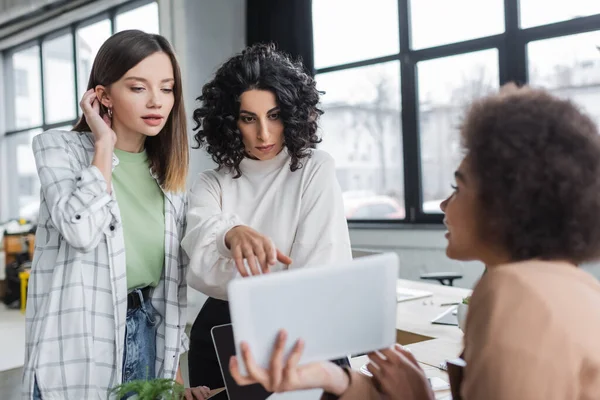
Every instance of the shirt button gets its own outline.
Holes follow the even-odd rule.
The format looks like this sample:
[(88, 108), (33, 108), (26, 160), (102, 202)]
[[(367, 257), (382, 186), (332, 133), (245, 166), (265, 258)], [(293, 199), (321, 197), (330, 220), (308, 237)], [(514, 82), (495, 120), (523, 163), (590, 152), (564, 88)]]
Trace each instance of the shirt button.
[(110, 225), (110, 230), (113, 231), (114, 231), (115, 227), (112, 225)]

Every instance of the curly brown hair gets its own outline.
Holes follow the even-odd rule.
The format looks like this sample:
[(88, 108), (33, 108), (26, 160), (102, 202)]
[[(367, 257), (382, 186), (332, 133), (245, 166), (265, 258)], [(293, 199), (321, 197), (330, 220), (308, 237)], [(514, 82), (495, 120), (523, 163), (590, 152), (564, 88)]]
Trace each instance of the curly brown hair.
[(240, 96), (247, 90), (254, 89), (271, 91), (275, 95), (284, 127), (284, 143), (291, 157), (290, 168), (293, 172), (302, 167), (302, 159), (310, 156), (312, 150), (321, 140), (317, 132), (319, 116), (324, 112), (318, 106), (320, 93), (316, 88), (316, 81), (305, 72), (301, 61), (292, 59), (289, 55), (277, 50), (274, 44), (255, 44), (229, 59), (218, 69), (213, 79), (204, 85), (201, 96), (197, 98), (202, 104), (193, 111), (193, 118), (196, 124), (194, 128), (197, 132), (194, 136), (197, 144), (196, 148), (204, 147), (218, 166), (231, 168), (236, 173), (235, 178), (241, 177), (240, 162), (246, 157), (241, 134), (237, 126), (240, 106)]
[(481, 231), (485, 238), (490, 238), (507, 250), (515, 262), (530, 259), (565, 260), (577, 263), (593, 260), (600, 256), (600, 137), (595, 123), (571, 101), (560, 99), (543, 90), (526, 87), (518, 88), (513, 84), (508, 84), (499, 93), (474, 102), (466, 114), (461, 131), (461, 138), (469, 168), (476, 181), (480, 204)]

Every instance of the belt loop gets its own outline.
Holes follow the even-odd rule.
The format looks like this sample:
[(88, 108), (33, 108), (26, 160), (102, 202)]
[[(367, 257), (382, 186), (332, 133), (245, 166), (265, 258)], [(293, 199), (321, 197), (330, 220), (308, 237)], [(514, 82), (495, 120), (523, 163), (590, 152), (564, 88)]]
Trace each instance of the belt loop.
[(142, 290), (138, 288), (137, 290), (136, 288), (136, 294), (138, 295), (140, 303), (140, 308), (145, 312), (146, 312), (146, 308), (144, 299)]

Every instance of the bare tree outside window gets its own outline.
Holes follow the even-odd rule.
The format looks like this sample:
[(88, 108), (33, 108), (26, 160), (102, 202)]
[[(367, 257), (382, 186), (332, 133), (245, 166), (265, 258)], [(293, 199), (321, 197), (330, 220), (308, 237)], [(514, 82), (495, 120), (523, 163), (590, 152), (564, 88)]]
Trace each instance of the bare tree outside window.
[(323, 142), (320, 147), (333, 155), (336, 160), (338, 178), (343, 191), (347, 218), (356, 219), (395, 219), (404, 218), (404, 190), (399, 77), (399, 62), (391, 62), (372, 66), (355, 68), (342, 71), (317, 75), (318, 88), (326, 92), (321, 101), (325, 112), (322, 120)]
[(472, 53), (427, 61), (418, 64), (419, 100), (419, 131), (421, 156), (423, 211), (427, 213), (440, 213), (440, 202), (449, 195), (454, 171), (463, 156), (460, 151), (459, 138), (460, 119), (468, 105), (473, 101), (498, 89), (499, 76), (497, 50), (493, 49)]

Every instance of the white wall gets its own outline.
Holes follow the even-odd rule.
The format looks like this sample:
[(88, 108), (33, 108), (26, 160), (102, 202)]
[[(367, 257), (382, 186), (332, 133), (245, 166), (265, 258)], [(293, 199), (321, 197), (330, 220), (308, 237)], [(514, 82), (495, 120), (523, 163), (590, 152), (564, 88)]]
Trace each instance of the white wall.
[[(245, 33), (245, 0), (159, 0), (161, 34), (169, 38), (176, 49), (183, 73), (184, 91), (184, 100), (189, 121), (197, 104), (195, 100), (201, 93), (202, 86), (211, 78), (218, 67), (227, 59), (244, 48), (246, 42)], [(198, 173), (216, 166), (203, 150), (191, 149), (190, 158), (190, 170), (188, 185), (192, 183)], [(188, 320), (192, 322), (207, 297), (190, 288), (188, 292)], [(193, 143), (193, 123), (189, 122), (189, 127), (190, 143)]]
[[(218, 67), (227, 59), (244, 48), (246, 40), (245, 35), (245, 0), (214, 1), (210, 0), (161, 0), (161, 17), (166, 13), (172, 13), (173, 17), (170, 27), (168, 22), (161, 18), (161, 25), (166, 30), (170, 29), (171, 33), (163, 32), (165, 36), (171, 35), (170, 39), (175, 47), (182, 65), (184, 84), (184, 96), (189, 124), (190, 143), (193, 144), (193, 125), (191, 118), (194, 109), (197, 105), (196, 99), (201, 93), (202, 86), (211, 78)], [(205, 152), (201, 150), (191, 150), (189, 182), (190, 184), (198, 173), (206, 169), (214, 167), (213, 163)], [(162, 3), (172, 3), (171, 12), (165, 11), (166, 6)]]
[(445, 253), (446, 240), (444, 236), (445, 230), (441, 228), (422, 229), (406, 226), (399, 229), (350, 229), (352, 248), (369, 249), (381, 251), (393, 251), (399, 254), (400, 260), (400, 269), (399, 278), (418, 280), (421, 272), (429, 272), (462, 271), (465, 278), (454, 282), (455, 286), (470, 288), (476, 283), (484, 269), (483, 264), (476, 262), (459, 262), (448, 259)]
[[(481, 262), (459, 262), (448, 259), (445, 254), (446, 241), (444, 237), (445, 230), (443, 228), (421, 229), (406, 226), (400, 229), (351, 229), (350, 234), (353, 248), (371, 249), (381, 251), (392, 251), (397, 252), (400, 258), (400, 277), (406, 279), (419, 280), (419, 276), (422, 271), (432, 272), (455, 271), (462, 271), (464, 276), (462, 280), (455, 281), (455, 286), (467, 288), (472, 288), (482, 274), (484, 267)], [(581, 267), (600, 280), (600, 262), (583, 264)]]

